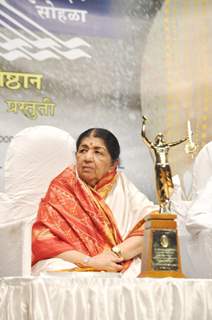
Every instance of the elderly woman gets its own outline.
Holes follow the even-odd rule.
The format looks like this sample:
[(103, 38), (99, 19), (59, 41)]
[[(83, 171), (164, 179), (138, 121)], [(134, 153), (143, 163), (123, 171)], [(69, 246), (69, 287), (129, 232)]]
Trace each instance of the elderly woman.
[(123, 272), (137, 276), (140, 272), (143, 241), (143, 217), (152, 211), (156, 210), (155, 206), (129, 181), (123, 173), (116, 171), (119, 163), (120, 148), (118, 140), (110, 131), (100, 128), (92, 128), (82, 133), (76, 143), (76, 166), (68, 167), (51, 182), (47, 193), (41, 201), (37, 219), (33, 226), (32, 243), (32, 260), (34, 273), (51, 270), (66, 269), (73, 271), (98, 271)]

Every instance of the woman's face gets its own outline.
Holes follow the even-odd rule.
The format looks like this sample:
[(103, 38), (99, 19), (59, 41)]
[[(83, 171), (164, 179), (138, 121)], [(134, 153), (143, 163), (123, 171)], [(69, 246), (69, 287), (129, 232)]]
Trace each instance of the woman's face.
[(93, 136), (89, 136), (91, 137), (86, 137), (82, 140), (80, 145), (76, 154), (76, 164), (79, 177), (89, 185), (94, 187), (99, 180), (111, 169), (112, 169), (116, 166), (116, 162), (113, 163), (110, 155), (105, 144), (103, 139)]

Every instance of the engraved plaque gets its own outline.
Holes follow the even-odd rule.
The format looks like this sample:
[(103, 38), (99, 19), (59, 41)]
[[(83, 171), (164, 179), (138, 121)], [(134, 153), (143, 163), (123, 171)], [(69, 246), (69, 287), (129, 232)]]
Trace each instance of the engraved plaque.
[(153, 270), (174, 270), (174, 271), (178, 270), (178, 265), (177, 244), (177, 237), (176, 230), (157, 230), (153, 231), (152, 253), (152, 266)]

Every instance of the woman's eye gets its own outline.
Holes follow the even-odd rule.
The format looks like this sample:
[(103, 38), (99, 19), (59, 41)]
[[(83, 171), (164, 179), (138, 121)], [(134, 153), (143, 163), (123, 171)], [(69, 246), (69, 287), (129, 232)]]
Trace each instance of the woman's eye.
[(102, 155), (102, 152), (101, 152), (97, 150), (96, 149), (95, 154)]
[(86, 151), (86, 149), (81, 149), (80, 148), (79, 153), (85, 153)]

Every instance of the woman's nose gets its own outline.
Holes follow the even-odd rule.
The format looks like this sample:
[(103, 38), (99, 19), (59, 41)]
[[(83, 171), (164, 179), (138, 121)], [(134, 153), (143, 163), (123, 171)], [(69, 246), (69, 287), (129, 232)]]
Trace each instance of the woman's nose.
[(85, 155), (85, 160), (88, 161), (92, 161), (93, 159), (93, 154), (92, 150), (88, 150)]

